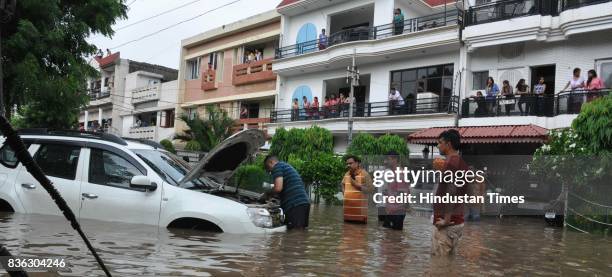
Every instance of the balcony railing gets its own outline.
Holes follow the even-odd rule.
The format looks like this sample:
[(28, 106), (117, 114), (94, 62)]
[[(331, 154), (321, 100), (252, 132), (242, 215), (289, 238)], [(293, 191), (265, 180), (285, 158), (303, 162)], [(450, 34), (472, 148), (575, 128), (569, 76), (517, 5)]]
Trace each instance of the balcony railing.
[(110, 97), (110, 88), (106, 87), (102, 89), (99, 88), (89, 89), (88, 93), (88, 97), (89, 95), (91, 101), (93, 101), (105, 98)]
[[(364, 118), (405, 115), (414, 114), (449, 113), (457, 113), (459, 104), (457, 95), (452, 97), (434, 98), (406, 99), (403, 105), (401, 103), (389, 101), (382, 102), (356, 103), (353, 107), (353, 116), (356, 118)], [(341, 118), (347, 118), (349, 114), (349, 105), (346, 104), (332, 106), (306, 109), (302, 108), (298, 109), (276, 110), (271, 112), (271, 123), (317, 120)]]
[(132, 127), (130, 128), (128, 136), (131, 138), (142, 139), (155, 140), (156, 126), (147, 126), (145, 127)]
[(159, 100), (161, 92), (161, 84), (155, 84), (157, 85), (147, 86), (143, 87), (134, 89), (132, 92), (132, 102), (133, 104), (145, 102), (150, 101)]
[(521, 96), (516, 95), (511, 97), (502, 96), (493, 98), (479, 97), (473, 97), (462, 100), (461, 108), (461, 118), (476, 117), (518, 116), (545, 116), (550, 117), (565, 114), (576, 114), (580, 112), (582, 105), (595, 99), (609, 94), (612, 89), (604, 89), (597, 91), (568, 91), (553, 95), (536, 96), (532, 94)]
[(212, 90), (217, 88), (216, 79), (216, 70), (212, 69), (206, 69), (203, 67), (201, 71), (202, 76), (201, 77), (202, 82), (201, 84), (201, 88), (203, 91)]
[(237, 85), (242, 85), (249, 84), (266, 81), (275, 80), (277, 75), (272, 72), (272, 66), (273, 58), (261, 60), (233, 66), (233, 75), (232, 84), (236, 86)]
[(393, 23), (371, 27), (361, 27), (344, 30), (331, 34), (325, 42), (318, 39), (283, 47), (276, 50), (276, 59), (296, 56), (317, 51), (322, 50), (328, 47), (354, 41), (373, 40), (380, 39), (402, 34), (417, 32), (444, 26), (457, 24), (460, 17), (459, 10), (453, 9), (445, 12), (430, 15), (417, 18), (413, 18), (405, 20), (400, 24)]
[(510, 0), (508, 1), (498, 1), (471, 7), (466, 11), (465, 18), (465, 25), (467, 26), (480, 24), (504, 20), (526, 16), (537, 15), (548, 15), (557, 16), (561, 12), (570, 9), (607, 2), (611, 0)]

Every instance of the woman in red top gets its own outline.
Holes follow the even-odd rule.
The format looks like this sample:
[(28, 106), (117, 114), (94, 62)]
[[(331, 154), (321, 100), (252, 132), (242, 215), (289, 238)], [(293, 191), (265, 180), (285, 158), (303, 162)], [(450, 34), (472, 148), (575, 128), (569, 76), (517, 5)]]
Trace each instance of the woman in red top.
[(303, 108), (306, 115), (306, 119), (310, 119), (311, 115), (310, 104), (306, 96), (303, 96)]
[(326, 96), (325, 99), (323, 113), (323, 117), (329, 117), (330, 108), (331, 104), (330, 100), (328, 96)]
[(605, 87), (602, 80), (598, 77), (596, 71), (594, 70), (589, 70), (588, 73), (588, 78), (586, 84), (588, 92), (587, 98), (587, 102), (591, 101), (598, 97), (598, 90), (605, 88)]
[(315, 119), (319, 119), (319, 104), (318, 97), (315, 96), (311, 105), (312, 114), (314, 118)]
[(338, 101), (335, 94), (332, 94), (330, 100), (330, 115), (335, 117), (337, 112), (337, 107)]

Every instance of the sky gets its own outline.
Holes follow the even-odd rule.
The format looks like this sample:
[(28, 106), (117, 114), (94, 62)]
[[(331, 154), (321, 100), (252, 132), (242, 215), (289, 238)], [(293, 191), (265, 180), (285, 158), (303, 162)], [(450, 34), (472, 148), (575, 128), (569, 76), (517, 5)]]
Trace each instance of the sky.
[[(99, 34), (91, 36), (88, 41), (104, 51), (108, 48), (113, 52), (121, 51), (121, 58), (161, 65), (177, 69), (179, 65), (180, 45), (181, 40), (185, 39), (209, 30), (261, 13), (274, 9), (282, 0), (125, 0), (126, 5), (129, 5), (128, 18), (117, 22), (113, 27), (115, 33), (112, 38), (105, 37)], [(126, 44), (125, 43), (142, 37), (226, 4), (229, 5), (208, 13), (195, 19), (181, 24), (140, 40)], [(141, 23), (133, 24), (139, 21), (169, 10), (182, 6), (186, 6)]]

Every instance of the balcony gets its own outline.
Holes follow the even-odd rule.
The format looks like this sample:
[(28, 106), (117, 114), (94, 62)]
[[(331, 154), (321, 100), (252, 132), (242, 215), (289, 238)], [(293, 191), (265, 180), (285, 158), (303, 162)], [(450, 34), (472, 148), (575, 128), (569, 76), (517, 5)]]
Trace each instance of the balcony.
[(99, 88), (89, 89), (88, 91), (88, 95), (90, 98), (89, 106), (96, 106), (105, 104), (110, 103), (112, 102), (111, 95), (111, 91), (109, 87), (105, 87), (101, 89)]
[(495, 98), (475, 97), (464, 99), (461, 106), (461, 118), (478, 117), (522, 116), (541, 116), (550, 117), (567, 114), (577, 114), (580, 112), (582, 105), (594, 99), (608, 95), (612, 89), (604, 89), (596, 91), (584, 91), (574, 92), (568, 91), (552, 96), (545, 95), (545, 96), (528, 95), (520, 97), (518, 96), (510, 98), (499, 97)]
[(202, 73), (201, 80), (201, 89), (204, 91), (212, 90), (217, 89), (216, 76), (216, 70), (212, 69), (203, 69), (201, 75)]
[[(440, 113), (457, 113), (458, 109), (458, 97), (454, 96), (448, 98), (431, 97), (425, 98), (419, 98), (415, 100), (405, 100), (403, 106), (397, 103), (383, 102), (356, 103), (353, 108), (353, 117), (358, 118), (370, 118), (409, 115), (418, 115)], [(300, 121), (316, 121), (330, 119), (346, 119), (349, 115), (349, 108), (348, 104), (326, 107), (322, 107), (318, 109), (298, 109), (276, 110), (271, 112), (271, 123), (276, 123)]]
[(132, 104), (136, 104), (151, 101), (155, 101), (160, 99), (161, 91), (161, 84), (155, 84), (157, 85), (143, 87), (132, 90)]
[(314, 40), (283, 47), (276, 50), (276, 59), (280, 59), (298, 56), (309, 53), (322, 51), (332, 47), (350, 42), (361, 41), (377, 40), (405, 34), (414, 33), (446, 26), (456, 25), (460, 19), (459, 10), (454, 9), (444, 12), (421, 17), (408, 19), (401, 24), (396, 25), (392, 23), (373, 27), (362, 27), (344, 30), (331, 34), (326, 41)]
[(155, 140), (156, 138), (156, 126), (148, 126), (146, 127), (131, 127), (129, 130), (128, 137), (133, 138), (140, 139)]
[(528, 41), (556, 41), (565, 39), (570, 35), (607, 29), (611, 29), (612, 17), (610, 10), (609, 0), (510, 0), (508, 1), (499, 1), (471, 7), (465, 12), (465, 23), (466, 27), (463, 36), (469, 50), (481, 47)]
[(276, 74), (272, 71), (272, 67), (273, 59), (269, 58), (254, 62), (237, 65), (233, 66), (233, 74), (232, 83), (234, 86), (251, 84), (261, 82), (270, 81), (276, 79)]
[(270, 118), (243, 118), (237, 120), (235, 125), (233, 128), (233, 132), (236, 132), (249, 129), (258, 129), (263, 131), (267, 134), (267, 129), (266, 124), (270, 122)]

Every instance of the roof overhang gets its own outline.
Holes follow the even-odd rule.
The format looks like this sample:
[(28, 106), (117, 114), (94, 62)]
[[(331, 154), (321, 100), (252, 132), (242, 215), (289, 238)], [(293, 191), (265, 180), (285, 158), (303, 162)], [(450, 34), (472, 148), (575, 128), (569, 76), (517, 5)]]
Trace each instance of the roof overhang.
[(520, 143), (534, 143), (541, 144), (547, 142), (548, 138), (548, 129), (531, 124), (527, 125), (515, 125), (493, 126), (480, 126), (458, 127), (437, 127), (425, 129), (414, 133), (408, 136), (408, 143), (419, 144), (434, 145), (438, 143), (438, 136), (444, 131), (452, 129), (456, 129), (460, 133), (461, 139), (461, 143), (470, 144), (497, 144)]

